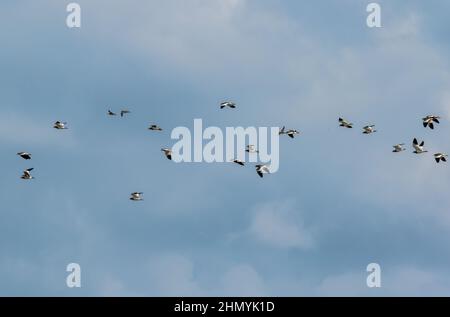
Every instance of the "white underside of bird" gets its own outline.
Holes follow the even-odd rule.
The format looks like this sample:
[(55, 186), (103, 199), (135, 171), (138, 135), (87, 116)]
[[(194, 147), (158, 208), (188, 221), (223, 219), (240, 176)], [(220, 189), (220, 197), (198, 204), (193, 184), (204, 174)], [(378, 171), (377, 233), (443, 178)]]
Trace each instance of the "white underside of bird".
[(338, 120), (340, 124), (341, 127), (352, 128), (353, 128), (353, 123), (348, 122), (348, 121), (342, 118), (338, 118), (340, 119)]
[(220, 108), (222, 109), (226, 107), (234, 109), (235, 107), (236, 109), (236, 104), (234, 102), (228, 101), (224, 101), (226, 102), (221, 102), (220, 104)]
[(131, 193), (130, 201), (131, 200), (136, 201), (140, 201), (144, 199), (142, 197), (143, 193), (141, 192), (133, 192), (135, 193)]
[(441, 161), (446, 162), (447, 160), (448, 155), (443, 153), (438, 153), (434, 154), (435, 159), (438, 164)]
[(67, 122), (64, 122), (58, 121), (54, 123), (54, 128), (57, 129), (67, 129)]
[(428, 115), (422, 119), (423, 121), (423, 125), (426, 129), (426, 127), (431, 127), (429, 128), (434, 129), (434, 123), (440, 124), (439, 118), (440, 120), (440, 116), (432, 115)]
[(401, 152), (407, 150), (404, 148), (404, 144), (402, 143), (400, 144), (398, 144), (393, 146), (394, 148), (393, 152)]
[(33, 168), (29, 168), (29, 169), (24, 170), (22, 175), (21, 178), (27, 180), (34, 179), (34, 178), (31, 174), (31, 170), (32, 172)]
[(256, 149), (255, 145), (247, 145), (246, 148), (246, 152), (251, 153), (258, 153), (260, 152)]
[(161, 151), (163, 151), (166, 157), (170, 160), (172, 160), (172, 150), (165, 148), (161, 149)]
[(420, 154), (428, 152), (428, 151), (424, 149), (424, 141), (422, 141), (419, 145), (419, 141), (418, 143), (417, 139), (414, 139), (412, 144), (414, 149), (415, 149), (413, 153), (418, 154)]
[(370, 125), (363, 127), (363, 133), (366, 134), (370, 134), (378, 131), (376, 130), (375, 129), (375, 125)]
[(294, 129), (290, 129), (286, 130), (284, 126), (279, 130), (279, 135), (283, 135), (283, 134), (287, 135), (291, 138), (294, 138), (295, 135), (300, 133), (299, 131)]
[(255, 166), (257, 174), (262, 178), (264, 174), (270, 174), (270, 170), (269, 166), (260, 164), (259, 164)]

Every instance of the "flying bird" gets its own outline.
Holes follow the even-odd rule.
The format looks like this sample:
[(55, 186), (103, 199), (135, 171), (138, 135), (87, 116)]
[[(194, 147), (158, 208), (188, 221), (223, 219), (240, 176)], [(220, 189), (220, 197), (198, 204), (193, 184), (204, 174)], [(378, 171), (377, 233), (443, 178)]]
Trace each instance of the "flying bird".
[(226, 107), (234, 109), (235, 107), (236, 109), (236, 104), (234, 102), (228, 101), (223, 101), (225, 102), (221, 102), (220, 105), (220, 109), (222, 109)]
[(245, 163), (243, 161), (236, 159), (235, 159), (230, 162), (233, 162), (239, 165), (244, 166), (245, 166)]
[(346, 120), (342, 118), (340, 118), (338, 119), (341, 127), (349, 128), (353, 128), (353, 123), (351, 123)]
[(135, 193), (131, 193), (131, 195), (130, 200), (135, 201), (141, 201), (144, 199), (142, 198), (143, 192), (133, 192)]
[(369, 125), (364, 127), (363, 128), (363, 133), (366, 134), (370, 134), (378, 131), (375, 129), (375, 125)]
[(290, 138), (294, 138), (295, 135), (300, 133), (299, 131), (294, 129), (290, 129), (286, 130), (284, 126), (280, 129), (279, 134), (280, 135), (285, 134), (289, 136)]
[(443, 153), (438, 153), (434, 154), (435, 159), (438, 164), (441, 160), (444, 162), (448, 161), (446, 159), (447, 156), (448, 158), (448, 155)]
[(20, 152), (16, 154), (18, 155), (24, 159), (26, 160), (30, 160), (31, 158), (31, 154), (26, 152)]
[(132, 112), (128, 110), (121, 110), (120, 114), (122, 118), (123, 117), (124, 117), (125, 114), (128, 114)]
[(258, 175), (262, 178), (263, 178), (263, 174), (270, 174), (270, 170), (268, 166), (267, 165), (263, 165), (260, 164), (256, 165), (255, 164), (256, 171)]
[(423, 122), (423, 125), (425, 128), (428, 127), (432, 129), (434, 129), (434, 123), (440, 124), (439, 120), (440, 118), (439, 116), (431, 115), (427, 115), (426, 117), (422, 118)]
[(404, 148), (404, 144), (402, 143), (400, 144), (398, 144), (393, 146), (394, 148), (393, 152), (397, 152), (395, 153), (401, 152), (407, 150)]
[(55, 122), (53, 127), (56, 129), (68, 129), (67, 126), (67, 122), (55, 121), (57, 122)]
[(117, 114), (113, 112), (110, 110), (109, 109), (107, 114), (110, 116), (116, 116)]
[(35, 178), (31, 175), (30, 171), (31, 172), (34, 168), (30, 168), (25, 170), (24, 170), (22, 175), (21, 178), (25, 180), (30, 180)]
[(163, 129), (157, 125), (153, 124), (147, 129), (154, 131), (162, 131)]
[(259, 152), (254, 145), (247, 145), (246, 148), (246, 152), (251, 153), (259, 153)]
[(413, 146), (415, 150), (414, 149), (413, 153), (418, 154), (420, 154), (428, 152), (429, 151), (424, 150), (424, 141), (422, 141), (419, 145), (419, 143), (415, 137), (413, 141)]
[(168, 149), (163, 149), (165, 148), (161, 149), (161, 151), (163, 151), (166, 157), (170, 160), (172, 160), (172, 150)]

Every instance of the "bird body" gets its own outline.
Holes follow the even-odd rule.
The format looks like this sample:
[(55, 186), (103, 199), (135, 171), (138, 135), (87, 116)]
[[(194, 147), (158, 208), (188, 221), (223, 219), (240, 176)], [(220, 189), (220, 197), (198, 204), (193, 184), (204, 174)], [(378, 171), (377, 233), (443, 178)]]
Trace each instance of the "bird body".
[(245, 166), (245, 163), (243, 161), (236, 159), (235, 159), (230, 162), (233, 162), (239, 165), (244, 166)]
[(427, 115), (426, 117), (422, 118), (424, 128), (429, 127), (430, 129), (434, 129), (434, 123), (440, 124), (439, 118), (440, 120), (440, 117), (435, 115)]
[(20, 152), (16, 154), (26, 160), (30, 160), (31, 158), (31, 154), (27, 152)]
[(113, 116), (115, 116), (118, 115), (110, 110), (108, 110), (108, 115)]
[(295, 135), (300, 133), (299, 131), (294, 129), (290, 129), (286, 130), (284, 126), (280, 129), (279, 134), (280, 135), (281, 135), (285, 134), (289, 136), (290, 138), (294, 138)]
[(141, 201), (144, 199), (142, 198), (143, 192), (133, 192), (135, 193), (131, 193), (131, 195), (130, 200), (135, 201)]
[(68, 129), (67, 126), (67, 122), (56, 121), (54, 124), (54, 128), (57, 129)]
[(235, 107), (236, 109), (236, 104), (233, 102), (229, 101), (225, 101), (220, 103), (220, 109), (226, 108), (226, 107), (234, 109)]
[(349, 128), (353, 128), (353, 123), (351, 123), (346, 120), (342, 118), (339, 118), (338, 120), (339, 122), (341, 127)]
[(363, 128), (363, 133), (366, 134), (370, 134), (378, 131), (375, 129), (375, 125), (369, 125), (364, 127)]
[(247, 145), (246, 148), (246, 152), (251, 153), (259, 153), (259, 152), (254, 145)]
[(166, 159), (172, 160), (172, 150), (164, 148), (160, 150), (163, 151), (165, 155), (168, 158)]
[(424, 141), (423, 141), (419, 144), (418, 140), (415, 138), (414, 137), (413, 143), (413, 147), (415, 150), (414, 149), (413, 153), (418, 154), (420, 154), (428, 152), (429, 151), (424, 150)]
[(162, 131), (162, 128), (155, 124), (151, 124), (153, 125), (150, 125), (148, 129), (154, 131)]
[(397, 152), (395, 153), (401, 152), (405, 150), (404, 145), (403, 143), (399, 144), (393, 146), (394, 148), (393, 152)]
[(255, 164), (256, 171), (258, 175), (259, 175), (262, 179), (264, 174), (270, 174), (270, 170), (268, 166), (267, 165), (257, 164), (256, 166)]
[(125, 114), (128, 114), (132, 112), (128, 110), (121, 110), (120, 115), (122, 117), (124, 117)]
[(30, 168), (25, 170), (24, 170), (22, 175), (21, 178), (25, 180), (30, 180), (35, 178), (31, 175), (31, 171), (35, 168)]
[(434, 154), (435, 159), (438, 164), (441, 161), (446, 162), (447, 160), (448, 155), (443, 153), (438, 153)]

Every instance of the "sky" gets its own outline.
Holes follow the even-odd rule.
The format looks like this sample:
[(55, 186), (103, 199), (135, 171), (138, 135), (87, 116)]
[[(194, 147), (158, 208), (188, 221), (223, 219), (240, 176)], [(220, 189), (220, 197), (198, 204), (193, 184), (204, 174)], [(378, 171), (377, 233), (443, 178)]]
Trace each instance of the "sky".
[[(81, 28), (66, 27), (67, 1), (1, 1), (0, 7), (0, 296), (441, 296), (450, 294), (450, 166), (434, 162), (432, 152), (450, 152), (450, 88), (449, 1), (380, 1), (382, 28), (367, 28), (366, 0), (291, 1), (255, 0), (76, 1), (81, 5)], [(294, 140), (283, 136), (280, 141), (280, 166), (278, 172), (259, 179), (252, 166), (241, 167), (230, 163), (175, 163), (165, 159), (160, 149), (174, 144), (169, 131), (178, 126), (192, 127), (194, 118), (202, 118), (204, 126), (233, 127), (288, 126), (302, 131)], [(81, 266), (81, 288), (66, 287), (66, 266), (73, 261)], [(378, 263), (381, 268), (381, 288), (369, 288), (366, 284), (368, 263)], [(443, 117), (434, 131), (422, 127), (421, 118), (429, 113)], [(424, 141), (429, 153), (419, 156), (412, 153), (411, 142), (414, 137)], [(337, 119), (340, 115), (355, 123), (354, 130), (339, 128)], [(107, 109), (133, 111), (125, 118), (107, 117)], [(237, 102), (237, 109), (220, 111), (218, 103), (229, 99)], [(22, 170), (34, 166), (33, 181), (20, 180)], [(144, 202), (131, 202), (128, 195), (136, 190), (144, 192)], [(56, 120), (67, 121), (70, 129), (60, 132), (51, 127)], [(368, 136), (361, 133), (365, 124), (376, 124), (378, 132)], [(408, 151), (392, 154), (392, 145), (405, 142)], [(156, 134), (146, 130), (150, 123), (158, 123), (165, 131)], [(33, 153), (32, 161), (24, 161), (15, 154), (21, 150)]]

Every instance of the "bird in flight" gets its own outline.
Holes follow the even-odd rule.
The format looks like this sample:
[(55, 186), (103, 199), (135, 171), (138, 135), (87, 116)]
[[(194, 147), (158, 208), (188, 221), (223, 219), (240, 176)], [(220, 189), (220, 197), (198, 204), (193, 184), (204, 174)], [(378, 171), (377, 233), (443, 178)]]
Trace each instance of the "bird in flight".
[(400, 144), (398, 144), (393, 146), (394, 148), (393, 152), (397, 153), (400, 152), (407, 150), (404, 148), (404, 144), (402, 143)]
[(166, 157), (170, 160), (172, 160), (172, 150), (168, 149), (163, 149), (165, 148), (161, 149), (161, 151), (163, 151)]
[(125, 114), (128, 114), (132, 112), (128, 110), (121, 110), (120, 114), (122, 118), (123, 117), (124, 117)]
[(270, 170), (268, 166), (267, 165), (263, 165), (260, 164), (256, 165), (255, 164), (256, 171), (258, 175), (262, 178), (263, 178), (263, 174), (270, 174)]
[(31, 154), (26, 152), (20, 152), (16, 154), (18, 155), (24, 159), (26, 160), (30, 160), (31, 158)]
[(107, 114), (110, 116), (116, 116), (117, 114), (110, 110), (109, 109)]
[(351, 123), (344, 119), (343, 118), (339, 118), (339, 122), (341, 127), (349, 128), (353, 128), (353, 123)]
[(35, 178), (31, 175), (30, 171), (31, 172), (34, 168), (30, 168), (25, 170), (24, 170), (22, 175), (21, 178), (25, 180), (30, 180)]
[(142, 195), (143, 197), (143, 192), (133, 192), (135, 193), (131, 193), (131, 195), (130, 200), (135, 201), (141, 201), (143, 200)]
[(413, 141), (413, 146), (415, 150), (414, 149), (413, 153), (418, 154), (420, 154), (428, 152), (429, 151), (424, 150), (424, 141), (423, 141), (419, 144), (418, 140), (415, 137)]
[(234, 102), (228, 101), (223, 101), (225, 102), (221, 102), (220, 105), (220, 109), (222, 109), (226, 107), (234, 109), (235, 107), (236, 109), (236, 104)]
[(153, 125), (150, 125), (148, 129), (154, 131), (162, 131), (163, 129), (157, 125), (155, 124), (151, 124)]
[(378, 131), (375, 129), (375, 125), (369, 125), (364, 127), (363, 128), (363, 133), (366, 134), (370, 134)]
[(428, 127), (432, 129), (434, 129), (434, 123), (440, 124), (439, 120), (440, 118), (439, 116), (431, 115), (427, 115), (426, 117), (422, 118), (423, 122), (423, 125), (425, 128)]
[(245, 164), (243, 161), (236, 159), (235, 159), (230, 162), (232, 162), (242, 166), (246, 165)]
[(285, 134), (289, 136), (290, 138), (294, 138), (295, 135), (300, 133), (299, 131), (294, 129), (290, 129), (286, 130), (284, 126), (279, 130), (279, 135), (281, 135)]
[(54, 128), (57, 129), (68, 129), (67, 126), (67, 122), (56, 121), (54, 124)]
[(448, 155), (443, 153), (438, 153), (434, 154), (435, 159), (438, 164), (440, 161), (447, 162), (446, 157), (448, 157)]
[(247, 145), (246, 148), (246, 152), (251, 153), (259, 153), (259, 152), (254, 145)]

